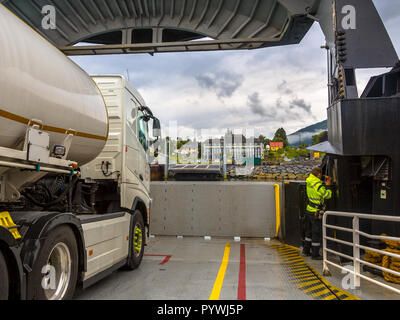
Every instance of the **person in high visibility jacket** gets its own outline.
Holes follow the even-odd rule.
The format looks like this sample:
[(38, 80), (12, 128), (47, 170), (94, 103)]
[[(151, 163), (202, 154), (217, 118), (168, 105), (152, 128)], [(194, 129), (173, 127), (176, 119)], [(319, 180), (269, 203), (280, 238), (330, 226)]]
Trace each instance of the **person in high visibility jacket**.
[[(317, 260), (321, 260), (322, 258), (319, 253), (320, 249), (322, 234), (322, 216), (325, 211), (325, 204), (324, 202), (332, 197), (332, 191), (325, 187), (322, 180), (322, 169), (316, 166), (306, 180), (307, 186), (307, 192), (308, 202), (305, 217), (305, 238), (303, 250), (303, 254), (308, 256), (312, 255), (312, 259)], [(330, 186), (330, 179), (327, 179), (326, 186)]]

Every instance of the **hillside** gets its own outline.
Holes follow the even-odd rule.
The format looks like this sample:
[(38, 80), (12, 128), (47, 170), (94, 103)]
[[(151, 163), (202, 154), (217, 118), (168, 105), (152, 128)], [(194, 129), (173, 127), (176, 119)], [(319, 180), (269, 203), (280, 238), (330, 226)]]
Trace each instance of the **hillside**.
[(305, 142), (306, 144), (311, 145), (312, 140), (312, 136), (313, 136), (320, 133), (320, 132), (328, 130), (327, 121), (328, 120), (325, 120), (318, 123), (309, 126), (299, 130), (292, 134), (288, 135), (288, 140), (291, 146), (298, 146), (301, 142)]

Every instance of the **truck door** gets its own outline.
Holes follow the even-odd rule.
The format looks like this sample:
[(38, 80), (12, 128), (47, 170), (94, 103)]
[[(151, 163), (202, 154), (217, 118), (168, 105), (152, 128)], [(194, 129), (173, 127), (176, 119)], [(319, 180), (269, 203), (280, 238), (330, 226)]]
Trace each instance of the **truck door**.
[(143, 113), (138, 110), (138, 104), (135, 100), (131, 99), (125, 103), (126, 107), (126, 114), (124, 142), (124, 150), (121, 191), (121, 206), (127, 208), (132, 208), (133, 201), (136, 197), (140, 197), (142, 199), (147, 199), (149, 196), (150, 182), (150, 168), (147, 159), (147, 151), (149, 146), (148, 139), (148, 132), (147, 123), (142, 119)]
[(130, 184), (132, 188), (134, 185), (139, 186), (139, 155), (141, 150), (141, 146), (138, 140), (137, 135), (137, 127), (138, 123), (137, 106), (132, 98), (127, 106), (125, 130), (125, 153), (124, 158), (125, 167), (123, 171), (123, 184)]
[(139, 177), (141, 182), (149, 193), (150, 187), (150, 167), (148, 162), (149, 142), (148, 123), (143, 118), (143, 114), (139, 110), (138, 125), (138, 135), (139, 141), (142, 147), (139, 153), (138, 163)]

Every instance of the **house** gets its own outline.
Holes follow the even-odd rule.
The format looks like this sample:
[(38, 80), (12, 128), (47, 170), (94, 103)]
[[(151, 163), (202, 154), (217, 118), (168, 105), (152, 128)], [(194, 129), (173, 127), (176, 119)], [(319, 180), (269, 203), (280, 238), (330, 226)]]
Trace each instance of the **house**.
[(270, 150), (273, 151), (278, 151), (278, 150), (283, 148), (284, 145), (283, 142), (270, 142)]
[(222, 156), (223, 152), (223, 140), (222, 138), (220, 139), (207, 139), (202, 145), (202, 159), (207, 162), (219, 162)]
[(189, 141), (180, 148), (180, 154), (184, 156), (189, 156), (192, 154), (196, 154), (197, 157), (198, 149), (198, 143), (195, 141)]
[(259, 163), (261, 160), (263, 152), (263, 145), (261, 140), (253, 137), (247, 139), (243, 134), (234, 134), (229, 132), (219, 139), (208, 139), (203, 143), (202, 154), (204, 160), (211, 162), (218, 162), (223, 159), (224, 151), (226, 154), (226, 159), (227, 163), (234, 163), (239, 164), (256, 162), (254, 163)]

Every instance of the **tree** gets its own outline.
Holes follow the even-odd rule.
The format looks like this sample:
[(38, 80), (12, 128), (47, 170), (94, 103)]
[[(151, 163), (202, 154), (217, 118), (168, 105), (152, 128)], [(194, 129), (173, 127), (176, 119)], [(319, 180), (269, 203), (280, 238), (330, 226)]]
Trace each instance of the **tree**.
[(322, 131), (322, 132), (316, 135), (312, 136), (312, 145), (315, 145), (323, 142), (328, 141), (328, 132), (326, 131)]
[(182, 146), (183, 146), (190, 141), (189, 139), (185, 140), (180, 140), (178, 139), (177, 145), (177, 149), (180, 150)]
[(271, 140), (262, 135), (261, 135), (257, 138), (263, 143), (264, 147), (265, 149), (269, 144)]
[(201, 159), (202, 157), (202, 146), (201, 142), (198, 142), (198, 159)]
[(285, 147), (289, 146), (289, 143), (287, 137), (286, 132), (283, 128), (279, 128), (276, 132), (274, 137), (273, 142), (283, 142), (284, 146)]
[(309, 146), (304, 142), (302, 142), (299, 147), (301, 149), (305, 149)]
[[(283, 161), (283, 155), (282, 157), (283, 152), (281, 153), (280, 153), (277, 151), (270, 151), (268, 154), (266, 159), (270, 161), (277, 162), (278, 162), (278, 163)], [(283, 150), (282, 148), (281, 150)]]

